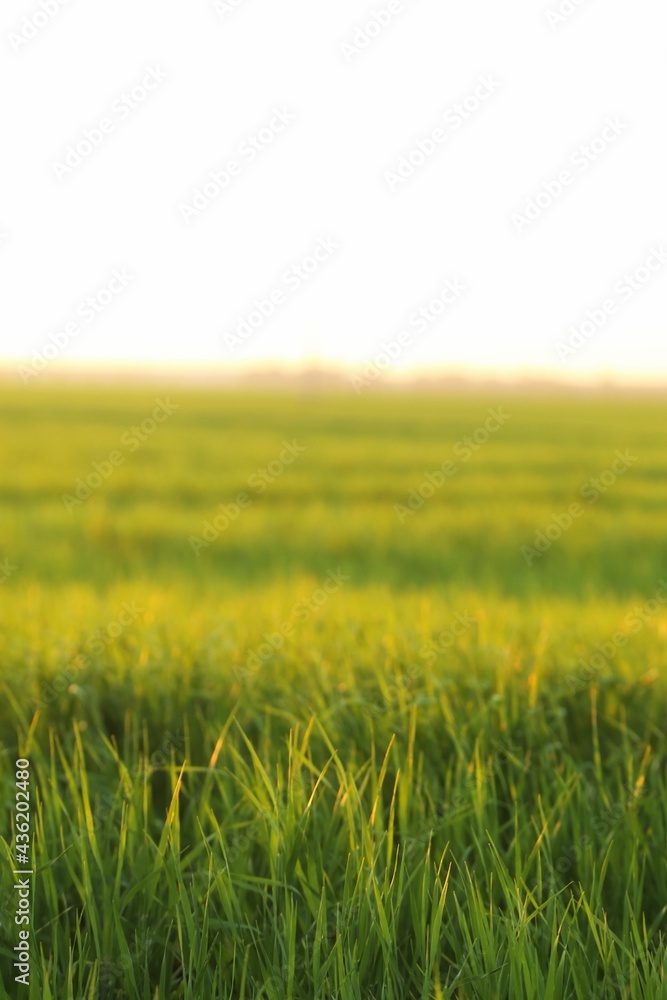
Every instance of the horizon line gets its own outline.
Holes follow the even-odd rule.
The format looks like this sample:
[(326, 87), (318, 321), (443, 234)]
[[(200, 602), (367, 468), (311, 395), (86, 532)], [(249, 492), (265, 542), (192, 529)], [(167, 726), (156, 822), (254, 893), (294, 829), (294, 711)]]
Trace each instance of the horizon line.
[(468, 389), (498, 387), (528, 390), (630, 391), (667, 389), (667, 374), (654, 375), (635, 373), (628, 375), (612, 370), (594, 371), (585, 373), (555, 372), (551, 369), (506, 369), (439, 366), (420, 367), (399, 371), (381, 370), (375, 378), (364, 378), (364, 366), (349, 366), (321, 363), (320, 358), (308, 363), (265, 362), (222, 367), (199, 362), (70, 361), (47, 365), (40, 372), (33, 369), (27, 379), (20, 370), (30, 368), (30, 361), (0, 359), (0, 383), (11, 383), (25, 388), (37, 384), (81, 383), (87, 381), (110, 383), (119, 380), (136, 384), (168, 381), (195, 387), (286, 388), (291, 387), (346, 390), (355, 394), (416, 389)]

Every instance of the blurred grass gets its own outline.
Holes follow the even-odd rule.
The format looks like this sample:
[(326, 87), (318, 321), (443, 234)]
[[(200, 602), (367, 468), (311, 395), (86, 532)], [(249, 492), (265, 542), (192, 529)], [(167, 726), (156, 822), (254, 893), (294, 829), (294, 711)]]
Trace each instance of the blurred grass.
[[(328, 998), (665, 997), (665, 611), (646, 605), (667, 575), (665, 403), (627, 397), (335, 396), (170, 392), (177, 411), (131, 454), (121, 437), (151, 414), (160, 391), (69, 390), (36, 386), (3, 389), (0, 406), (2, 468), (0, 557), (16, 568), (0, 587), (3, 831), (10, 831), (15, 758), (32, 759), (34, 804), (33, 973), (29, 997)], [(402, 525), (394, 508), (447, 458), (460, 465), (456, 474)], [(117, 448), (127, 461), (70, 515), (60, 498)], [(245, 489), (253, 503), (197, 557), (188, 539)], [(530, 567), (520, 550), (575, 500), (585, 513)], [(638, 459), (592, 506), (580, 497), (581, 486), (611, 466), (617, 448)], [(500, 406), (511, 418), (466, 462), (455, 458), (454, 447)], [(247, 479), (279, 457), (284, 439), (307, 449), (259, 496)], [(1, 996), (17, 996), (9, 958), (17, 936), (11, 906), (2, 911)], [(627, 638), (598, 668), (584, 670), (596, 648), (620, 630)], [(332, 594), (317, 595), (331, 570), (349, 578)], [(461, 615), (475, 621), (431, 653)], [(3, 866), (0, 892), (12, 903), (11, 870)], [(265, 643), (287, 624), (293, 629), (275, 651)], [(644, 609), (638, 630), (626, 624), (631, 609)]]
[[(664, 407), (660, 401), (526, 398), (345, 397), (170, 394), (179, 409), (133, 453), (121, 444), (122, 435), (150, 415), (159, 392), (63, 392), (38, 388), (4, 391), (0, 411), (4, 475), (0, 498), (2, 522), (24, 580), (89, 581), (102, 588), (110, 581), (160, 574), (161, 579), (225, 580), (248, 586), (272, 576), (294, 577), (303, 572), (319, 574), (341, 559), (359, 583), (385, 582), (395, 588), (471, 584), (488, 592), (582, 595), (645, 592), (661, 574), (667, 552), (664, 513), (667, 496), (667, 471), (664, 466)], [(529, 568), (517, 554), (551, 518), (578, 499), (586, 512), (545, 559)], [(252, 494), (252, 506), (195, 562), (187, 539), (244, 489)], [(126, 460), (81, 508), (69, 513), (58, 499), (114, 450), (121, 450)], [(393, 509), (447, 458), (457, 461), (459, 472), (402, 526)], [(617, 448), (635, 454), (638, 462), (593, 506), (580, 498), (581, 485), (611, 466)], [(454, 444), (483, 424), (489, 407), (502, 406), (512, 419), (466, 462), (455, 459)], [(248, 477), (277, 458), (286, 439), (307, 448), (261, 496), (248, 488)]]

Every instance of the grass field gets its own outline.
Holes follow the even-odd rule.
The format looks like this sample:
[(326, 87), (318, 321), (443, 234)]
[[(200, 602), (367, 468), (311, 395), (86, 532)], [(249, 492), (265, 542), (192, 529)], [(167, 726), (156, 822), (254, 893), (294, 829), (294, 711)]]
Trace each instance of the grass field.
[[(2, 827), (0, 997), (227, 1000), (402, 1000), (436, 998), (667, 998), (667, 799), (665, 795), (667, 604), (667, 405), (655, 398), (576, 396), (259, 395), (186, 391), (78, 389), (39, 385), (3, 388), (0, 398), (0, 639)], [(16, 925), (15, 760), (30, 760), (29, 925)], [(15, 982), (20, 927), (30, 929), (30, 986)]]

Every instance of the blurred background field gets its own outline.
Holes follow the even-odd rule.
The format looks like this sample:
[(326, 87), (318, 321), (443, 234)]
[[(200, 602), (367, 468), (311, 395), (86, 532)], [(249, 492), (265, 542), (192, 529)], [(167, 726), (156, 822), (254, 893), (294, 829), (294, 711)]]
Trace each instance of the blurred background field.
[[(276, 579), (293, 582), (302, 574), (319, 574), (342, 560), (357, 585), (379, 584), (399, 591), (467, 587), (498, 595), (591, 597), (651, 592), (667, 551), (664, 516), (667, 476), (664, 460), (664, 403), (658, 399), (574, 396), (497, 398), (460, 395), (445, 400), (436, 396), (252, 395), (233, 393), (79, 390), (3, 387), (0, 416), (3, 477), (0, 501), (8, 556), (21, 568), (16, 583), (90, 584), (99, 594), (120, 581), (187, 582), (195, 587), (254, 586)], [(548, 554), (530, 569), (518, 552), (550, 518), (580, 498), (580, 486), (609, 467), (617, 449), (633, 451), (638, 461)], [(196, 561), (187, 540), (207, 520), (248, 486), (249, 476), (278, 458), (284, 440), (295, 440), (306, 449), (212, 546)], [(460, 471), (402, 526), (393, 509), (447, 458), (456, 461)], [(126, 461), (81, 507), (69, 514), (60, 498), (115, 450), (121, 450)], [(489, 409), (500, 407), (512, 418), (466, 462), (456, 459), (454, 445), (483, 425)], [(156, 398), (171, 399), (178, 409), (132, 453), (120, 439), (152, 414)]]
[[(665, 865), (665, 607), (654, 599), (667, 573), (666, 405), (659, 397), (511, 393), (284, 394), (39, 386), (2, 389), (0, 400), (0, 565), (0, 674), (5, 831), (9, 831), (14, 758), (22, 754), (34, 761), (36, 804), (34, 920), (41, 949), (33, 996), (194, 997), (659, 997), (664, 989)], [(584, 513), (530, 566), (520, 550), (577, 500)], [(459, 468), (420, 508), (399, 518), (396, 509), (448, 458)], [(253, 502), (196, 555), (191, 540), (244, 490)], [(116, 449), (125, 461), (70, 512), (63, 499)], [(581, 497), (582, 486), (611, 467), (617, 451), (633, 455), (633, 463), (593, 505)], [(279, 459), (287, 441), (305, 449), (260, 494), (248, 480)], [(169, 401), (175, 411), (131, 451), (126, 434), (149, 418), (158, 399)], [(464, 461), (460, 446), (498, 408), (510, 418)], [(13, 996), (9, 957), (13, 927), (4, 918), (0, 967), (6, 996)], [(620, 630), (628, 640), (591, 667), (591, 657)], [(342, 582), (331, 594), (321, 588), (331, 572)], [(2, 891), (11, 899), (10, 871), (3, 871)]]

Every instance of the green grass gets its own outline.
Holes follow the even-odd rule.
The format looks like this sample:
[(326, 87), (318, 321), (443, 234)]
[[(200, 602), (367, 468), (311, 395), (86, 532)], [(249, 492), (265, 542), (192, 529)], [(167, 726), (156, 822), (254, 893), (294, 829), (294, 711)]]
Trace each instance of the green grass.
[[(667, 898), (666, 694), (667, 606), (655, 599), (667, 572), (667, 464), (664, 457), (665, 403), (628, 397), (328, 396), (170, 392), (178, 409), (134, 452), (120, 442), (130, 427), (150, 416), (158, 391), (69, 390), (39, 386), (4, 389), (0, 403), (0, 561), (12, 569), (0, 587), (0, 779), (4, 791), (0, 880), (0, 998), (395, 1000), (455, 998), (665, 998)], [(30, 758), (32, 819), (31, 986), (14, 983), (14, 761)], [(70, 514), (60, 498), (118, 448), (126, 461)], [(447, 459), (459, 469), (420, 509), (400, 520), (395, 508)], [(520, 551), (575, 501), (583, 514), (530, 566)], [(197, 556), (190, 539), (244, 490), (253, 502)], [(455, 447), (500, 406), (510, 419), (465, 461)], [(278, 458), (285, 440), (306, 448), (260, 495), (248, 478)], [(634, 462), (593, 504), (580, 491), (627, 449)]]

